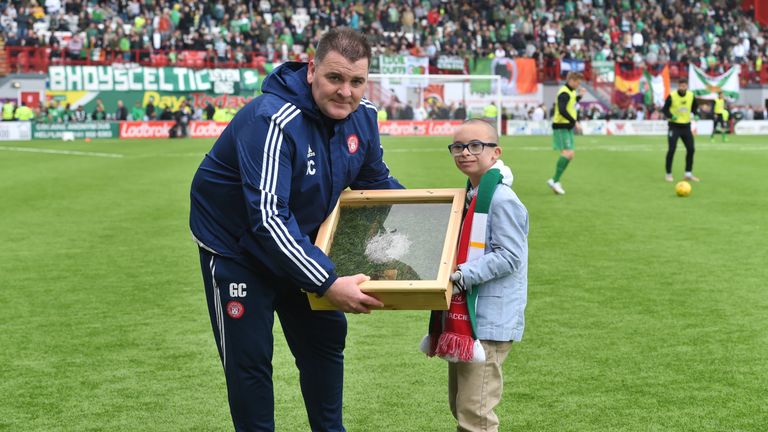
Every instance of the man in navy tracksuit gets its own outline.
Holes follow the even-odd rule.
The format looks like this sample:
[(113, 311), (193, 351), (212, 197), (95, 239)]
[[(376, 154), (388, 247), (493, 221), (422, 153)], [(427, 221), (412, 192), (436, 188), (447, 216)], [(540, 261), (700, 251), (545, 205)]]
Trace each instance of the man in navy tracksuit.
[[(312, 431), (342, 431), (343, 352), (346, 333), (345, 312), (366, 313), (383, 303), (361, 292), (358, 284), (368, 279), (366, 275), (336, 276), (333, 263), (313, 244), (318, 228), (333, 209), (342, 190), (403, 188), (390, 174), (382, 158), (375, 106), (363, 98), (372, 50), (363, 36), (349, 29), (334, 29), (325, 34), (318, 44), (315, 59), (308, 64), (287, 62), (268, 75), (261, 86), (264, 94), (245, 106), (229, 124), (200, 165), (192, 183), (190, 227), (198, 244), (211, 322), (225, 372), (231, 414), (237, 431), (274, 431), (274, 408), (271, 361), (273, 349), (272, 327), (276, 310), (300, 374), (300, 383)], [(324, 296), (341, 311), (312, 312), (304, 291)]]

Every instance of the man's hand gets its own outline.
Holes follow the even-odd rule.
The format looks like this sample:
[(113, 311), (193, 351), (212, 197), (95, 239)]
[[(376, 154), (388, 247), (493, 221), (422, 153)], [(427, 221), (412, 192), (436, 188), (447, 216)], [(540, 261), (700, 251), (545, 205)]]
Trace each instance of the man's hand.
[(581, 124), (577, 121), (574, 126), (574, 133), (576, 134), (580, 134), (582, 133), (582, 129)]
[(453, 290), (452, 294), (455, 295), (466, 291), (466, 288), (463, 277), (463, 273), (459, 270), (458, 270), (451, 274), (450, 279), (453, 284)]
[(358, 285), (371, 279), (363, 274), (358, 274), (353, 276), (340, 277), (329, 287), (324, 296), (333, 305), (338, 309), (344, 312), (361, 313), (370, 313), (370, 308), (381, 308), (385, 305), (374, 297), (367, 295), (360, 290)]
[(579, 96), (583, 97), (587, 92), (586, 88), (582, 87), (580, 87), (578, 93)]
[(677, 116), (676, 115), (672, 115), (670, 119), (670, 121), (675, 122), (676, 122), (677, 118)]

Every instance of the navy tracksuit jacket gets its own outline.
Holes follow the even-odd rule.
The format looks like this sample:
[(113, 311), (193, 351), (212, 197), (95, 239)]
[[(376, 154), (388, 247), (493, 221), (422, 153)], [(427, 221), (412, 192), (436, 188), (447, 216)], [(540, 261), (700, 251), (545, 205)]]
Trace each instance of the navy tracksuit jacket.
[(303, 395), (312, 431), (343, 431), (341, 412), (343, 377), (343, 355), (346, 321), (341, 312), (311, 312), (302, 290), (322, 295), (337, 278), (329, 258), (313, 245), (318, 228), (333, 209), (342, 190), (402, 188), (382, 160), (375, 105), (364, 99), (356, 111), (344, 120), (334, 121), (322, 115), (313, 101), (306, 79), (307, 65), (302, 63), (285, 63), (266, 77), (262, 86), (263, 94), (240, 110), (205, 157), (192, 180), (190, 227), (200, 247), (201, 264), (212, 326), (226, 375), (231, 412), (236, 430), (274, 430), (271, 370), (273, 315), (277, 312), (299, 369)]

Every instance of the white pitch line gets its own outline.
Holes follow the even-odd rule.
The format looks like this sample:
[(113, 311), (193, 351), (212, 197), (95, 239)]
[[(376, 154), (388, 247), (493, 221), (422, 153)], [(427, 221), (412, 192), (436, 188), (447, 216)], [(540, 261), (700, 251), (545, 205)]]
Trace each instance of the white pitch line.
[(90, 152), (67, 150), (62, 150), (39, 148), (16, 147), (0, 146), (0, 150), (7, 151), (24, 152), (35, 153), (54, 154), (98, 157), (115, 158), (121, 158), (125, 156), (122, 154), (110, 153)]
[(446, 152), (447, 154), (447, 149), (429, 148), (410, 148), (392, 149), (388, 149), (384, 148), (386, 153), (400, 153), (423, 152)]
[[(665, 152), (667, 149), (666, 145), (660, 144), (656, 145), (642, 145), (577, 147), (577, 151), (583, 152)], [(710, 151), (726, 151), (751, 152), (768, 151), (768, 146), (750, 146), (746, 145), (726, 146), (710, 145), (702, 143), (697, 145), (699, 150)], [(431, 153), (429, 152), (442, 153), (446, 151), (444, 149), (434, 148), (409, 148), (387, 149), (385, 146), (385, 153)], [(547, 145), (537, 146), (513, 145), (505, 145), (505, 149), (523, 151), (553, 151), (551, 147)]]

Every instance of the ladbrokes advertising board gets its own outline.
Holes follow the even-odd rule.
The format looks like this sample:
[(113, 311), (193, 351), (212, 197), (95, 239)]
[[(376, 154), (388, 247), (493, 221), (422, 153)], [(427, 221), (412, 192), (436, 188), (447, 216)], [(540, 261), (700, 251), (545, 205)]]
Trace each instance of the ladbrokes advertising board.
[(394, 121), (378, 121), (380, 135), (405, 136), (449, 136), (453, 134), (455, 130), (462, 122), (460, 121), (443, 120), (431, 121), (419, 121), (398, 120)]
[[(170, 138), (170, 129), (174, 126), (175, 122), (171, 121), (142, 121), (138, 122), (120, 122), (119, 137), (124, 139)], [(191, 121), (188, 126), (188, 136), (194, 138), (215, 138), (219, 136), (227, 126), (227, 123), (208, 121)]]
[(52, 124), (36, 123), (32, 123), (32, 139), (61, 139), (65, 132), (72, 132), (74, 139), (93, 138), (115, 138), (118, 134), (118, 124), (110, 122), (86, 122), (84, 123), (56, 123)]
[(122, 139), (136, 139), (159, 138), (169, 138), (170, 134), (170, 129), (174, 126), (175, 122), (171, 121), (155, 121), (127, 122), (120, 122), (119, 137)]

